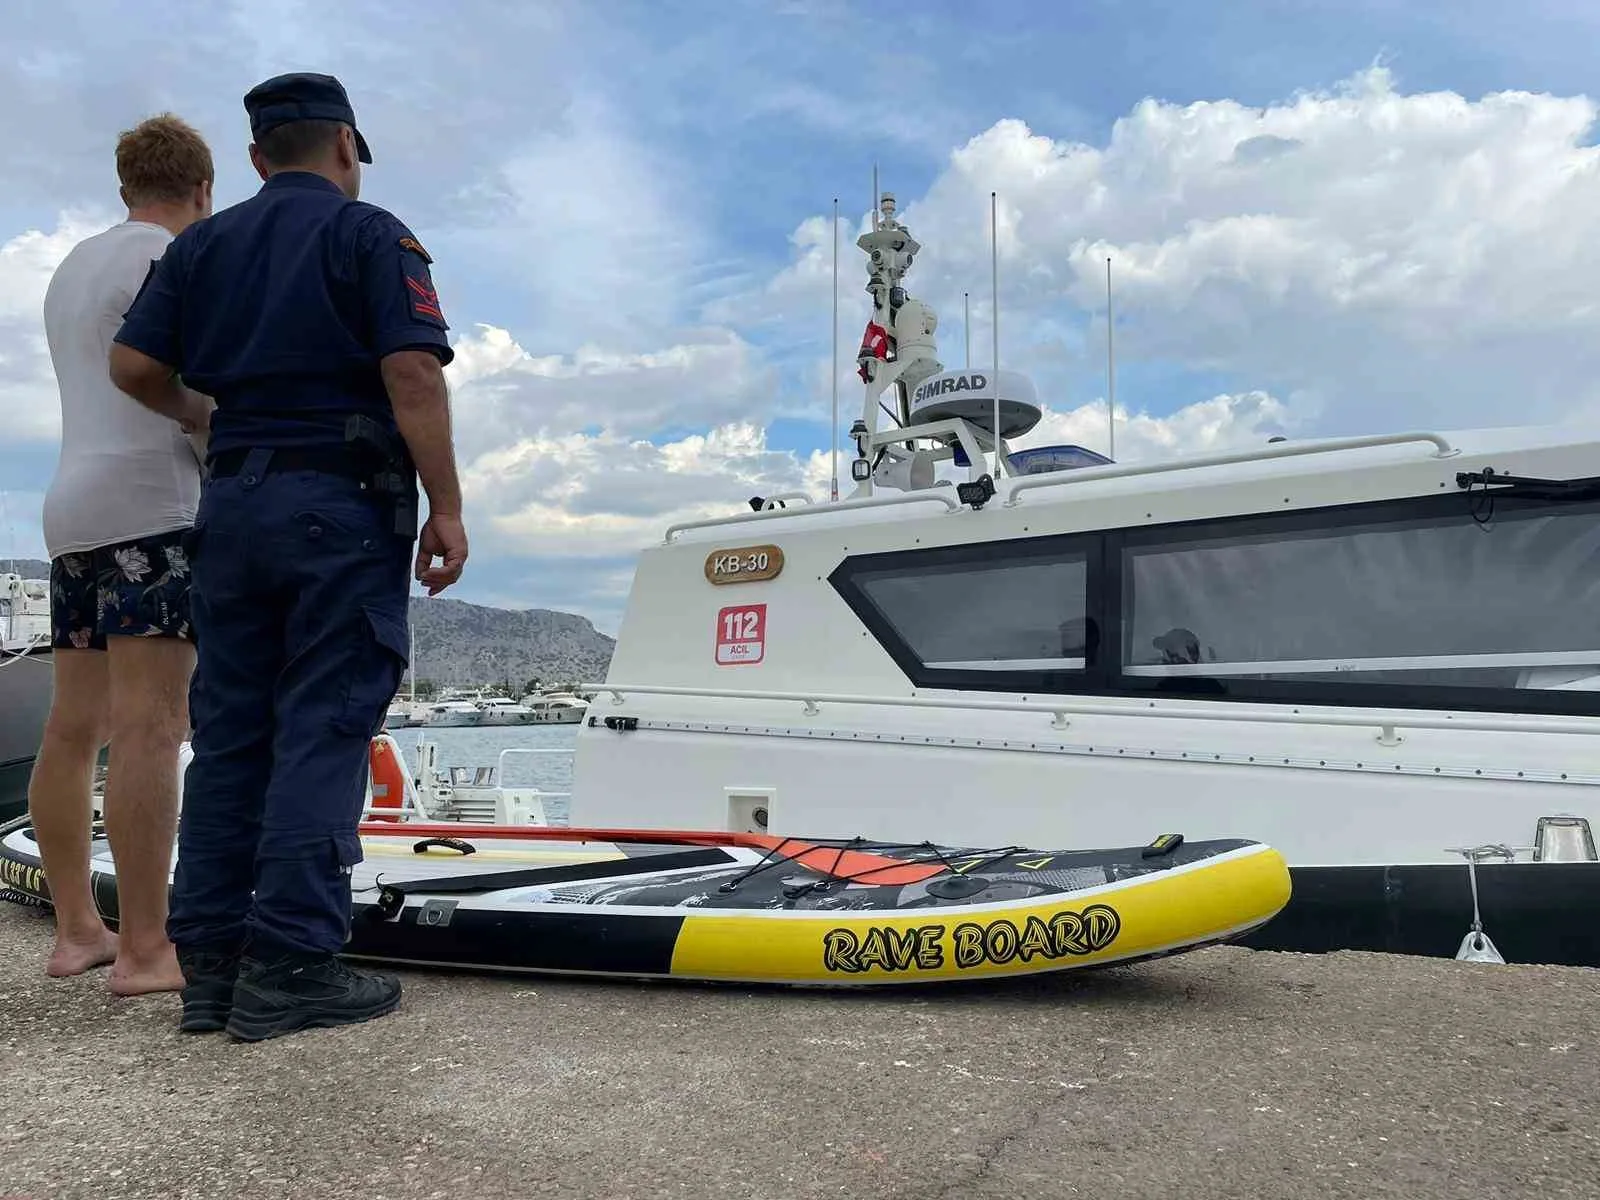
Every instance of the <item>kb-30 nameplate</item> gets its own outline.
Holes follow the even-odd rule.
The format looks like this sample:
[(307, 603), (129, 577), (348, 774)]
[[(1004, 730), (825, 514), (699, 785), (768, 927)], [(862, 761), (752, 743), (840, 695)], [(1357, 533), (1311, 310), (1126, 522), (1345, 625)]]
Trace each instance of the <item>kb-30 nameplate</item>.
[(714, 585), (719, 585), (770, 580), (780, 574), (784, 565), (783, 551), (778, 545), (766, 544), (761, 545), (714, 550), (706, 557), (704, 571), (706, 580)]

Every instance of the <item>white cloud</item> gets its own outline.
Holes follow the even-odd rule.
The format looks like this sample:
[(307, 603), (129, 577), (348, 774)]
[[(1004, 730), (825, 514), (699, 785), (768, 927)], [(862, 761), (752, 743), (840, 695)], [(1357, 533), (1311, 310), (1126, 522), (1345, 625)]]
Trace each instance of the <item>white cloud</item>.
[(820, 498), (826, 494), (827, 460), (820, 452), (804, 456), (768, 448), (764, 431), (752, 424), (729, 424), (661, 445), (608, 433), (529, 437), (476, 457), (462, 471), (470, 534), (476, 521), (491, 545), (515, 554), (597, 559), (629, 556), (662, 537), (669, 523), (739, 512), (751, 497), (800, 490)]
[[(907, 286), (939, 307), (946, 362), (959, 356), (961, 291), (971, 290), (975, 346), (989, 347), (989, 192), (997, 191), (1003, 358), (1034, 352), (1047, 323), (1061, 328), (1072, 370), (1062, 385), (1079, 395), (1099, 371), (1107, 256), (1113, 259), (1119, 362), (1152, 361), (1209, 372), (1314, 404), (1328, 429), (1553, 419), (1600, 389), (1600, 205), (1600, 149), (1588, 144), (1598, 109), (1591, 99), (1507, 91), (1472, 101), (1451, 93), (1404, 94), (1376, 67), (1328, 93), (1307, 93), (1261, 109), (1226, 100), (1181, 106), (1146, 99), (1119, 121), (1105, 147), (1055, 141), (1017, 120), (1003, 120), (957, 149), (924, 197), (899, 196), (901, 215), (924, 246)], [(831, 251), (825, 219), (812, 218), (796, 231), (797, 259), (764, 294), (794, 316), (825, 311)], [(845, 236), (840, 299), (859, 315), (860, 255)]]
[[(1156, 417), (1144, 412), (1130, 413), (1121, 404), (1117, 406), (1114, 457), (1119, 463), (1221, 452), (1264, 443), (1274, 434), (1286, 434), (1304, 427), (1307, 418), (1265, 392), (1233, 394), (1223, 394), (1195, 402), (1165, 416)], [(1014, 442), (1014, 449), (1053, 444), (1076, 444), (1105, 454), (1109, 437), (1106, 407), (1102, 401), (1065, 411), (1047, 410), (1037, 427)]]
[(527, 435), (596, 428), (616, 434), (642, 437), (665, 430), (705, 428), (735, 421), (764, 421), (771, 408), (775, 376), (757, 350), (725, 327), (698, 330), (699, 340), (627, 354), (582, 344), (568, 354), (535, 356), (528, 353), (503, 329), (485, 325), (456, 342), (456, 358), (446, 373), (456, 394), (457, 430), (464, 454), (471, 455)]
[(54, 231), (29, 230), (0, 245), (0, 444), (45, 443), (60, 437), (59, 400), (43, 327), (42, 308), (45, 293), (54, 270), (78, 241), (107, 227), (116, 218), (85, 211), (63, 212)]

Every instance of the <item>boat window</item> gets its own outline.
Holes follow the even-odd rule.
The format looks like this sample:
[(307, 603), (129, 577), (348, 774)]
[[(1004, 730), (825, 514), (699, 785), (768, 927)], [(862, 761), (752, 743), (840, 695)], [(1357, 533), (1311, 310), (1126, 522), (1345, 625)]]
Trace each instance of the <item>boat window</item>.
[(1280, 696), (1280, 684), (1384, 685), (1398, 689), (1445, 688), (1600, 690), (1600, 505), (1572, 503), (1501, 504), (1490, 521), (1480, 525), (1463, 504), (1437, 507), (1432, 515), (1367, 518), (1350, 513), (1210, 524), (1199, 529), (1129, 532), (1121, 550), (1121, 673), (1127, 683), (1183, 693), (1206, 681), (1212, 691)]
[(980, 675), (990, 680), (1020, 672), (1083, 672), (1086, 662), (1089, 624), (1086, 620), (1087, 561), (1081, 541), (1068, 547), (1034, 543), (1003, 548), (970, 546), (849, 559), (834, 576), (835, 586), (918, 684), (930, 686)]

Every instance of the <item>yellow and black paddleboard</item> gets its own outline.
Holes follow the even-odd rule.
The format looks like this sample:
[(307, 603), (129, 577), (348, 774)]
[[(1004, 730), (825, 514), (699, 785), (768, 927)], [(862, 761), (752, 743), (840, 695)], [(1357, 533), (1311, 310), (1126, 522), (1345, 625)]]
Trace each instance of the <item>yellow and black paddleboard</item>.
[[(1143, 847), (1078, 850), (957, 847), (683, 831), (645, 831), (375, 822), (361, 827), (366, 860), (353, 873), (350, 957), (406, 964), (546, 973), (824, 986), (916, 983), (1057, 972), (1174, 953), (1241, 937), (1272, 919), (1290, 900), (1290, 875), (1279, 852), (1249, 840), (1188, 841), (1168, 834)], [(0, 885), (16, 898), (47, 902), (50, 896), (29, 825), (24, 819), (0, 834)], [(95, 892), (104, 917), (116, 921), (115, 868), (100, 828), (92, 851)]]

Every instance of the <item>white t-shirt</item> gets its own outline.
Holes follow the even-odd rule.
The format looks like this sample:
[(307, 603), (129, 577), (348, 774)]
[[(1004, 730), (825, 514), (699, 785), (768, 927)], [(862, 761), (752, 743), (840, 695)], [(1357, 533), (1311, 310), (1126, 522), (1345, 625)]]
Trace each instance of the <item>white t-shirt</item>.
[(53, 557), (179, 529), (194, 523), (200, 491), (200, 469), (192, 444), (176, 422), (145, 407), (111, 383), (108, 360), (114, 336), (155, 259), (159, 259), (173, 236), (162, 225), (128, 220), (80, 243), (67, 255), (53, 275), (44, 300), (45, 329), (60, 394), (63, 433), (57, 470), (44, 501), (43, 522), (47, 552)]

